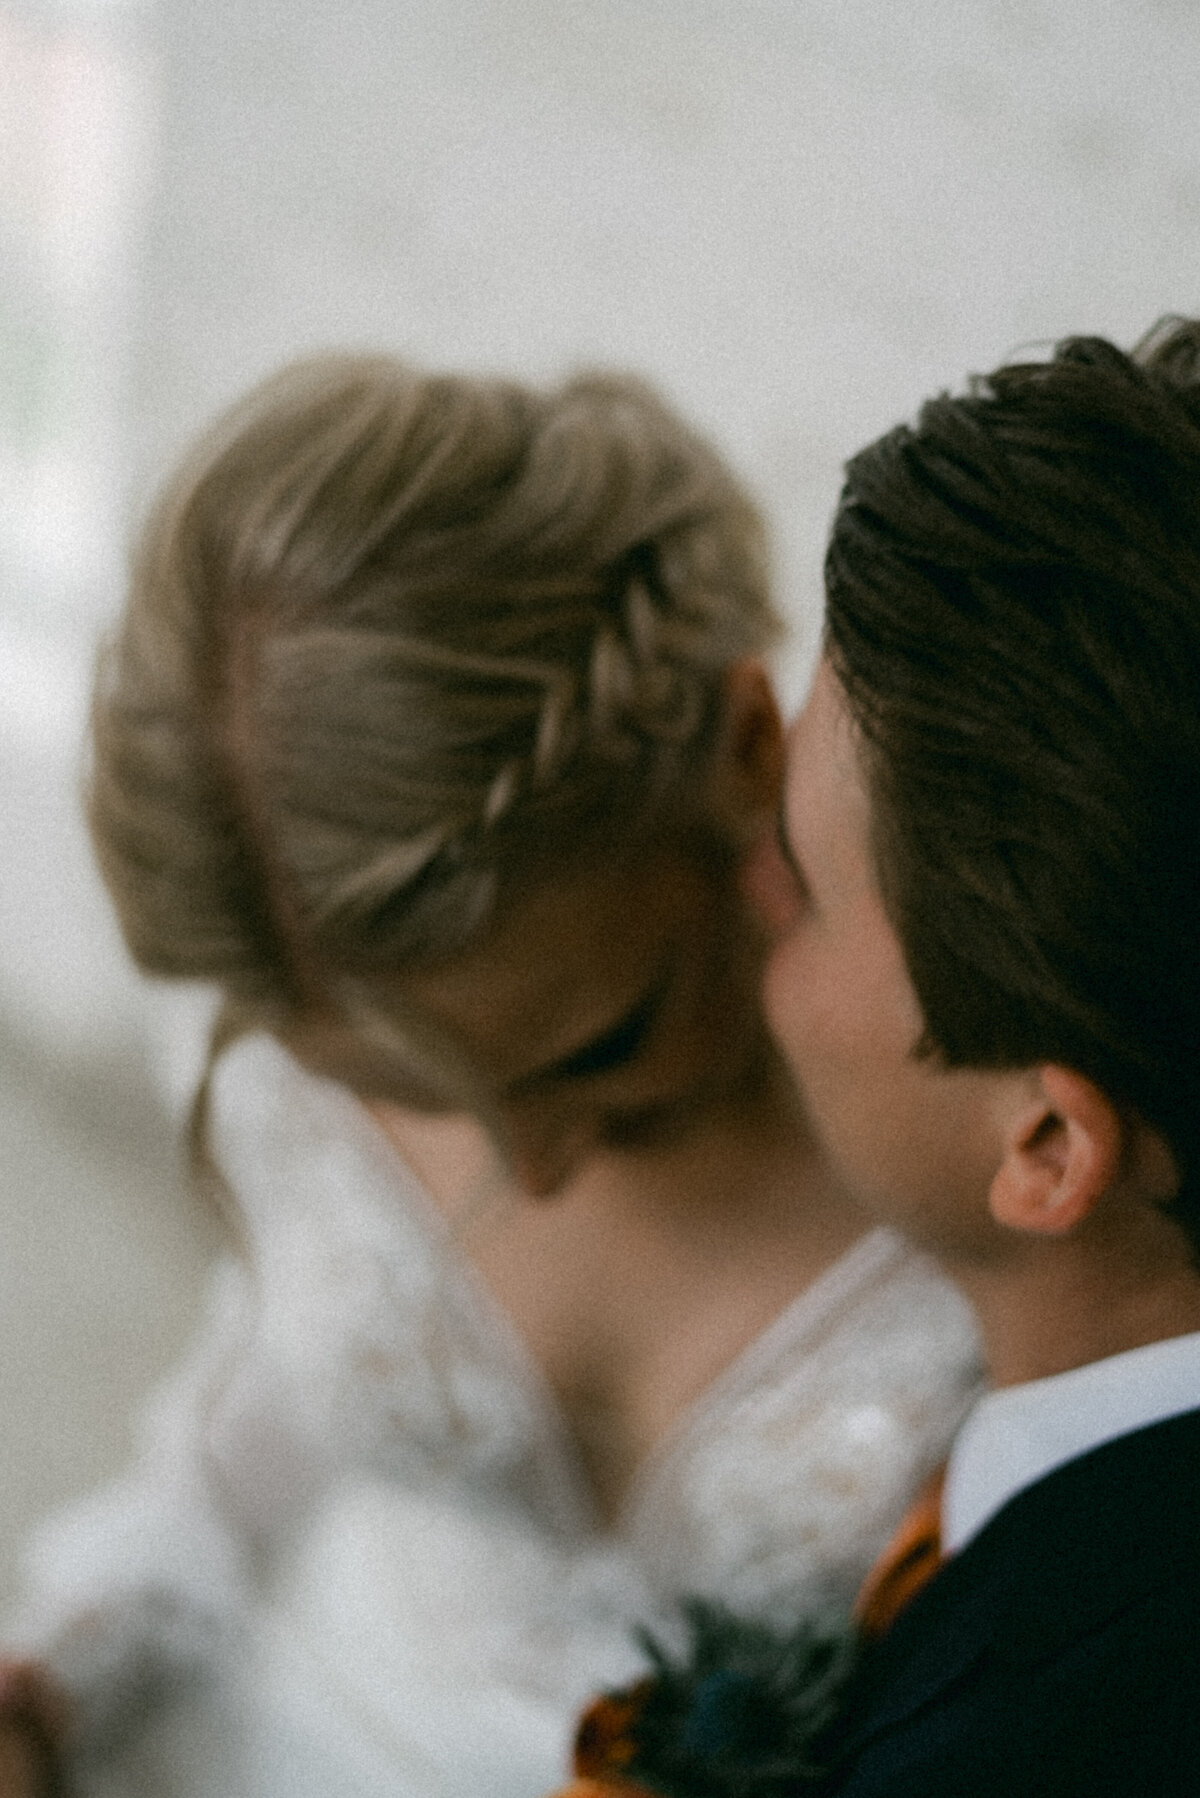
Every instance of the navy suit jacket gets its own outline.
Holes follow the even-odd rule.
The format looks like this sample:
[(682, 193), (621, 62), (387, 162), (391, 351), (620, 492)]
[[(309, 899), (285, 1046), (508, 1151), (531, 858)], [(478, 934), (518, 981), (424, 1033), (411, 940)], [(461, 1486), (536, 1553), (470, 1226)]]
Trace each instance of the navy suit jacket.
[(979, 1798), (1200, 1798), (1200, 1414), (1200, 1409), (1123, 1436), (1052, 1472), (1013, 1498), (935, 1577), (866, 1656), (853, 1684), (824, 1798)]

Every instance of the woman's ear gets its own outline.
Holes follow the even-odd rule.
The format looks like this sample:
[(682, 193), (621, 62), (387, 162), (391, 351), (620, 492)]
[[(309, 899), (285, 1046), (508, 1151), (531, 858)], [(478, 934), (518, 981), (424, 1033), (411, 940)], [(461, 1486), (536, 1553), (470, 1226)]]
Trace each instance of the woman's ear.
[(1003, 1158), (990, 1187), (989, 1202), (993, 1217), (1002, 1226), (1024, 1233), (1055, 1236), (1068, 1234), (1084, 1221), (1121, 1177), (1125, 1163), (1126, 1126), (1120, 1111), (1099, 1087), (1082, 1075), (1056, 1064), (1039, 1067), (1024, 1085), (1003, 1130)]
[(785, 742), (782, 718), (770, 678), (760, 659), (747, 657), (733, 664), (725, 674), (721, 713), (711, 771), (709, 797), (714, 814), (740, 838), (774, 817), (780, 800), (785, 766)]

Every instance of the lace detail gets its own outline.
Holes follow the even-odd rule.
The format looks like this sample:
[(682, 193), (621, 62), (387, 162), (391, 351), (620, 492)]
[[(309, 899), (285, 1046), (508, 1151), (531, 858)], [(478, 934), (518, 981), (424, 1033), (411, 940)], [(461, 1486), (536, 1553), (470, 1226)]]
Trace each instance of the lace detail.
[(688, 1590), (720, 1598), (746, 1614), (791, 1613), (818, 1602), (849, 1603), (912, 1493), (942, 1457), (979, 1384), (974, 1326), (964, 1303), (934, 1268), (890, 1231), (880, 1229), (865, 1237), (791, 1304), (681, 1419), (634, 1484), (620, 1530), (663, 1601)]

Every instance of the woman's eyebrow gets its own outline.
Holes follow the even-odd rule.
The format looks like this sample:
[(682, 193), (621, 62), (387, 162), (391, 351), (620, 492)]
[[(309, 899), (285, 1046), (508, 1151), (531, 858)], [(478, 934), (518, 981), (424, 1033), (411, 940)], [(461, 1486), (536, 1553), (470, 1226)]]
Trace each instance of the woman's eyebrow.
[(618, 1021), (575, 1050), (522, 1076), (511, 1090), (519, 1091), (550, 1079), (579, 1078), (616, 1069), (632, 1059), (643, 1044), (656, 1018), (670, 981), (670, 967), (658, 973), (653, 981)]

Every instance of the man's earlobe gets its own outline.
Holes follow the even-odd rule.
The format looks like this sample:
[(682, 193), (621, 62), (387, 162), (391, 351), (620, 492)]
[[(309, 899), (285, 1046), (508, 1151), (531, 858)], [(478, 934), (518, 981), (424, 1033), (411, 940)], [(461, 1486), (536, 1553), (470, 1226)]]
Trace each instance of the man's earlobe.
[(1121, 1114), (1104, 1092), (1083, 1075), (1057, 1065), (1045, 1065), (1030, 1077), (1024, 1102), (1016, 1103), (1004, 1130), (1003, 1159), (990, 1187), (989, 1202), (994, 1219), (1006, 1228), (1039, 1235), (1066, 1235), (1083, 1222), (1121, 1175), (1126, 1132)]
[(736, 831), (774, 816), (782, 788), (786, 757), (783, 723), (770, 677), (759, 659), (747, 656), (732, 665), (725, 673), (721, 714), (714, 757), (710, 799), (714, 812)]

